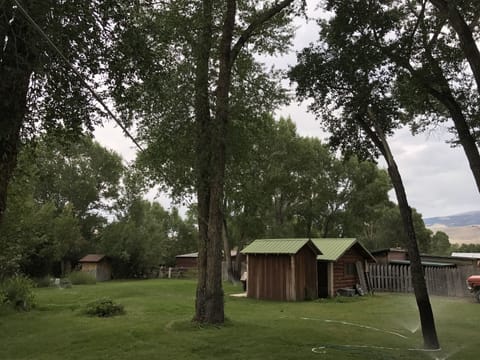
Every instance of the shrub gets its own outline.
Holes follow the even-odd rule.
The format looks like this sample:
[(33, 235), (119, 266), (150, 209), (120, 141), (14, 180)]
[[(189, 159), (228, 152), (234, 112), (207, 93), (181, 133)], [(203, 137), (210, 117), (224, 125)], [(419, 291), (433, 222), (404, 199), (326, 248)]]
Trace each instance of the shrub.
[(0, 285), (0, 300), (2, 303), (10, 306), (17, 310), (30, 311), (35, 305), (35, 300), (33, 292), (34, 283), (28, 278), (23, 276), (17, 276), (6, 279)]
[(108, 298), (102, 298), (90, 303), (86, 307), (86, 314), (92, 316), (105, 317), (109, 317), (117, 315), (120, 315), (125, 313), (123, 305), (114, 303), (114, 301)]
[(71, 284), (78, 285), (85, 284), (83, 285), (96, 284), (96, 280), (94, 276), (92, 274), (85, 272), (80, 271), (76, 271), (71, 273), (70, 272), (69, 279), (71, 283)]

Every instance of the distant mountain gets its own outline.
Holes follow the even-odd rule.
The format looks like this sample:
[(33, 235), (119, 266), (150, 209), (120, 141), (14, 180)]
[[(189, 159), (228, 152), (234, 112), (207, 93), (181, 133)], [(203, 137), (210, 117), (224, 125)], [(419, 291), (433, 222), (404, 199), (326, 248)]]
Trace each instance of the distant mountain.
[(459, 227), (476, 225), (480, 225), (480, 211), (470, 211), (472, 212), (467, 212), (459, 214), (441, 217), (437, 217), (427, 218), (423, 219), (427, 227), (434, 225), (443, 225), (449, 227)]

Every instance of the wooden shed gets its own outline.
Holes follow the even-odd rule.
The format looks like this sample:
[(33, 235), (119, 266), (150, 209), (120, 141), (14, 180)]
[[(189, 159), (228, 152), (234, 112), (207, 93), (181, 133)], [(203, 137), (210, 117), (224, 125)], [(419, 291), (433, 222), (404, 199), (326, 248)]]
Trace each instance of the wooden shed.
[[(176, 256), (175, 262), (175, 266), (179, 268), (197, 268), (198, 258), (198, 252), (194, 252), (196, 253), (181, 254)], [(245, 261), (245, 257), (246, 256), (241, 253), (237, 254), (237, 250), (231, 250), (231, 258), (233, 263), (234, 263), (238, 260), (236, 259), (237, 255), (240, 257), (239, 261), (241, 263)]]
[[(480, 267), (480, 254), (471, 256), (467, 253), (452, 253), (452, 256), (424, 254), (420, 254), (421, 262), (424, 267), (449, 267), (472, 266)], [(378, 264), (395, 265), (401, 265), (410, 266), (410, 258), (407, 250), (400, 248), (386, 248), (384, 249), (379, 249), (371, 252)]]
[(106, 281), (111, 280), (112, 276), (112, 268), (110, 260), (107, 256), (100, 254), (89, 254), (79, 260), (80, 267), (80, 271), (89, 273), (94, 276), (97, 281)]
[(295, 301), (318, 298), (317, 278), (317, 255), (322, 254), (310, 239), (260, 239), (253, 242), (241, 252), (247, 255), (247, 297), (259, 299), (290, 301)]
[(176, 256), (175, 263), (175, 267), (180, 268), (188, 268), (186, 269), (193, 268), (197, 268), (198, 256), (198, 252), (194, 252), (196, 253), (181, 254)]
[(367, 262), (375, 262), (375, 258), (370, 253), (363, 245), (354, 238), (318, 238), (311, 240), (322, 253), (317, 256), (318, 264), (318, 297), (334, 297), (339, 289), (346, 288), (354, 288), (356, 284), (361, 283), (357, 273), (356, 263), (360, 262), (365, 270)]

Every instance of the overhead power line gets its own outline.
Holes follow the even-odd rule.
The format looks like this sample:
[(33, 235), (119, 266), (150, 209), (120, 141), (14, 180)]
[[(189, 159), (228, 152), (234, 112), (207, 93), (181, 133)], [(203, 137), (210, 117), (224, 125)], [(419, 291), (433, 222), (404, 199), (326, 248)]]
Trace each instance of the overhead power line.
[(143, 149), (137, 141), (129, 132), (127, 129), (117, 117), (110, 109), (103, 100), (86, 80), (84, 77), (73, 65), (61, 51), (51, 40), (48, 36), (29, 14), (26, 10), (20, 3), (18, 0), (13, 0), (22, 14), (26, 19), (34, 28), (46, 41), (51, 48), (60, 56), (65, 63), (77, 76), (82, 83), (88, 90), (94, 98), (103, 108), (108, 114), (120, 127), (123, 131), (126, 136), (130, 138), (140, 151), (143, 151)]

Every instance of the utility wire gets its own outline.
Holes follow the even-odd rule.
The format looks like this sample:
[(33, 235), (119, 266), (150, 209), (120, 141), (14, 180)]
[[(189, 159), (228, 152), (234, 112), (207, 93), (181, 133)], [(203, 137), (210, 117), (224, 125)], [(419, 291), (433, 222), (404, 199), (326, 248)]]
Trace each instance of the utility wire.
[(121, 122), (113, 113), (100, 96), (96, 92), (88, 83), (85, 79), (83, 75), (79, 72), (54, 43), (52, 42), (48, 36), (42, 29), (21, 5), (18, 0), (14, 0), (15, 3), (20, 11), (27, 20), (40, 34), (47, 42), (50, 47), (62, 58), (65, 63), (77, 76), (83, 84), (97, 101), (110, 116), (120, 127), (122, 129), (126, 136), (130, 138), (140, 151), (143, 151), (143, 149), (139, 144), (136, 139), (132, 136), (126, 128)]

